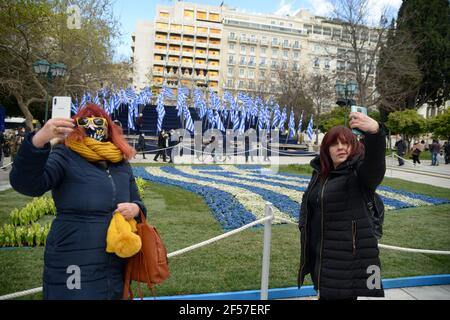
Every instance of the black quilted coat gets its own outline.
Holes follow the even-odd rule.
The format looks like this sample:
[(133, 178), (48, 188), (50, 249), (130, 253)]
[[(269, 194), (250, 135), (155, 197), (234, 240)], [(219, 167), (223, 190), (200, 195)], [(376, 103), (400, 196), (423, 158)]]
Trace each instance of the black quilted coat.
[(348, 160), (329, 173), (328, 178), (320, 184), (319, 195), (322, 206), (321, 212), (320, 253), (317, 266), (309, 256), (310, 238), (308, 233), (311, 214), (311, 208), (307, 205), (310, 192), (319, 179), (320, 167), (320, 160), (318, 156), (310, 162), (314, 170), (310, 183), (302, 198), (299, 226), (301, 233), (301, 256), (298, 280), (298, 287), (302, 286), (306, 275), (312, 272), (312, 268), (316, 267), (317, 280), (316, 287), (320, 298), (327, 299), (342, 299), (361, 296), (384, 297), (383, 288), (370, 288), (367, 283), (373, 273), (367, 271), (370, 265), (380, 268), (379, 252), (376, 239), (371, 228), (367, 209), (361, 193), (361, 188), (366, 188), (369, 192), (373, 192), (383, 179), (386, 170), (385, 157), (385, 135), (381, 127), (378, 133), (364, 136), (365, 154), (363, 159), (357, 157)]

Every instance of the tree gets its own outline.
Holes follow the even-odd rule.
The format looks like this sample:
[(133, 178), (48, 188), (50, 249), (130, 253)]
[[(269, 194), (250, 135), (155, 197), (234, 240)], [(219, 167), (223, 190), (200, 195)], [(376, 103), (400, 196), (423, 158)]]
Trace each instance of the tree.
[(427, 128), (428, 128), (427, 132), (432, 132), (435, 137), (440, 139), (444, 139), (448, 141), (450, 141), (450, 109), (447, 109), (444, 113), (432, 118), (428, 120)]
[(376, 73), (376, 78), (377, 90), (380, 95), (379, 108), (387, 112), (398, 111), (413, 107), (409, 101), (415, 101), (415, 97), (422, 80), (422, 75), (418, 65), (417, 56), (417, 45), (413, 41), (410, 34), (407, 31), (395, 29), (395, 21), (393, 18), (387, 36), (387, 41), (382, 45)]
[(399, 111), (393, 112), (389, 114), (387, 123), (386, 124), (387, 128), (390, 129), (393, 134), (400, 134), (408, 141), (408, 145), (411, 141), (411, 138), (418, 136), (426, 131), (426, 120), (421, 116), (415, 110), (407, 109), (409, 110)]
[(358, 85), (357, 96), (357, 103), (362, 106), (368, 107), (374, 105), (378, 102), (378, 98), (374, 84), (375, 81), (374, 76), (380, 49), (386, 37), (387, 25), (387, 9), (385, 9), (380, 17), (377, 17), (377, 24), (372, 27), (369, 19), (370, 15), (369, 8), (369, 0), (334, 0), (333, 5), (333, 15), (335, 20), (341, 23), (343, 27), (341, 36), (336, 36), (341, 39), (341, 43), (345, 45), (347, 49), (338, 49), (337, 58), (339, 60), (344, 61), (344, 66), (338, 69), (337, 78), (345, 81), (347, 77), (354, 77)]
[(334, 109), (330, 112), (322, 115), (318, 125), (320, 131), (325, 132), (334, 127), (339, 125), (344, 126), (346, 117), (348, 117), (349, 112), (349, 108), (347, 107), (339, 107), (341, 108), (336, 108)]
[(334, 97), (333, 82), (332, 84), (333, 78), (327, 75), (321, 74), (313, 74), (307, 78), (306, 85), (307, 91), (307, 95), (313, 102), (315, 108), (316, 132), (316, 140), (315, 144), (318, 145), (319, 131), (319, 125), (322, 109), (327, 105), (331, 105)]
[[(40, 1), (20, 0), (16, 1), (0, 0), (0, 70), (0, 84), (1, 94), (6, 96), (10, 95), (14, 96), (21, 111), (25, 116), (27, 126), (31, 128), (33, 117), (29, 107), (35, 103), (44, 103), (49, 95), (73, 95), (77, 93), (81, 95), (84, 90), (98, 88), (109, 72), (109, 68), (112, 63), (114, 37), (119, 35), (117, 22), (112, 15), (112, 5), (111, 0), (77, 0), (69, 3), (79, 5), (81, 14), (81, 29), (68, 29), (68, 15), (66, 11), (69, 1)], [(52, 92), (48, 93), (49, 84), (48, 79), (44, 79), (35, 74), (32, 67), (33, 63), (39, 59), (45, 59), (54, 63), (58, 62), (63, 63), (68, 67), (65, 77), (52, 83)]]
[(412, 41), (418, 44), (418, 60), (423, 79), (422, 80), (414, 98), (409, 103), (413, 106), (421, 105), (424, 103), (428, 103), (439, 106), (443, 104), (446, 100), (450, 99), (450, 58), (449, 54), (450, 50), (450, 8), (448, 0), (404, 0), (398, 12), (397, 25), (397, 29), (411, 34)]

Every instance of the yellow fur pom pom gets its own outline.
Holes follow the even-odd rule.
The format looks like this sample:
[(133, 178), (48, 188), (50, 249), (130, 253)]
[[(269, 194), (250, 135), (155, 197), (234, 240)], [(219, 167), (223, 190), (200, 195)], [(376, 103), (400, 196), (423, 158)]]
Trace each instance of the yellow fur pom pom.
[(136, 226), (136, 222), (133, 218), (129, 221), (126, 221), (124, 217), (120, 213), (116, 212), (113, 216), (109, 227), (107, 233), (107, 244), (106, 251), (110, 253), (114, 253), (118, 256), (123, 258), (127, 258), (132, 256), (140, 250), (142, 245), (140, 237), (135, 233), (137, 230)]

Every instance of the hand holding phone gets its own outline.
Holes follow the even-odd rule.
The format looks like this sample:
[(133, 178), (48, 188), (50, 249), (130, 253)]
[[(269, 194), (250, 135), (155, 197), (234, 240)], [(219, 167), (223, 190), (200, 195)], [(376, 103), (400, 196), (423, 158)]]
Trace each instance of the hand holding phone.
[[(359, 106), (353, 105), (351, 107), (351, 112), (357, 112), (361, 113), (365, 115), (367, 115), (367, 108)], [(363, 132), (355, 128), (353, 128), (352, 131), (355, 135), (362, 135), (363, 133)]]
[(52, 98), (52, 119), (57, 118), (66, 118), (70, 119), (71, 113), (71, 97), (65, 96), (57, 96)]

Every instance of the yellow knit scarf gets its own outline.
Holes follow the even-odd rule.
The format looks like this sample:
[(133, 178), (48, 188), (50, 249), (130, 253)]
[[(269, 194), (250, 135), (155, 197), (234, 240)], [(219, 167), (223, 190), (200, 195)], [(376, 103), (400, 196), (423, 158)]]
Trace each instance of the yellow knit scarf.
[(66, 140), (66, 146), (72, 150), (77, 153), (88, 161), (92, 162), (106, 160), (115, 163), (122, 161), (123, 155), (120, 149), (116, 147), (113, 143), (109, 142), (100, 142), (94, 139), (86, 136), (82, 142), (71, 140)]

